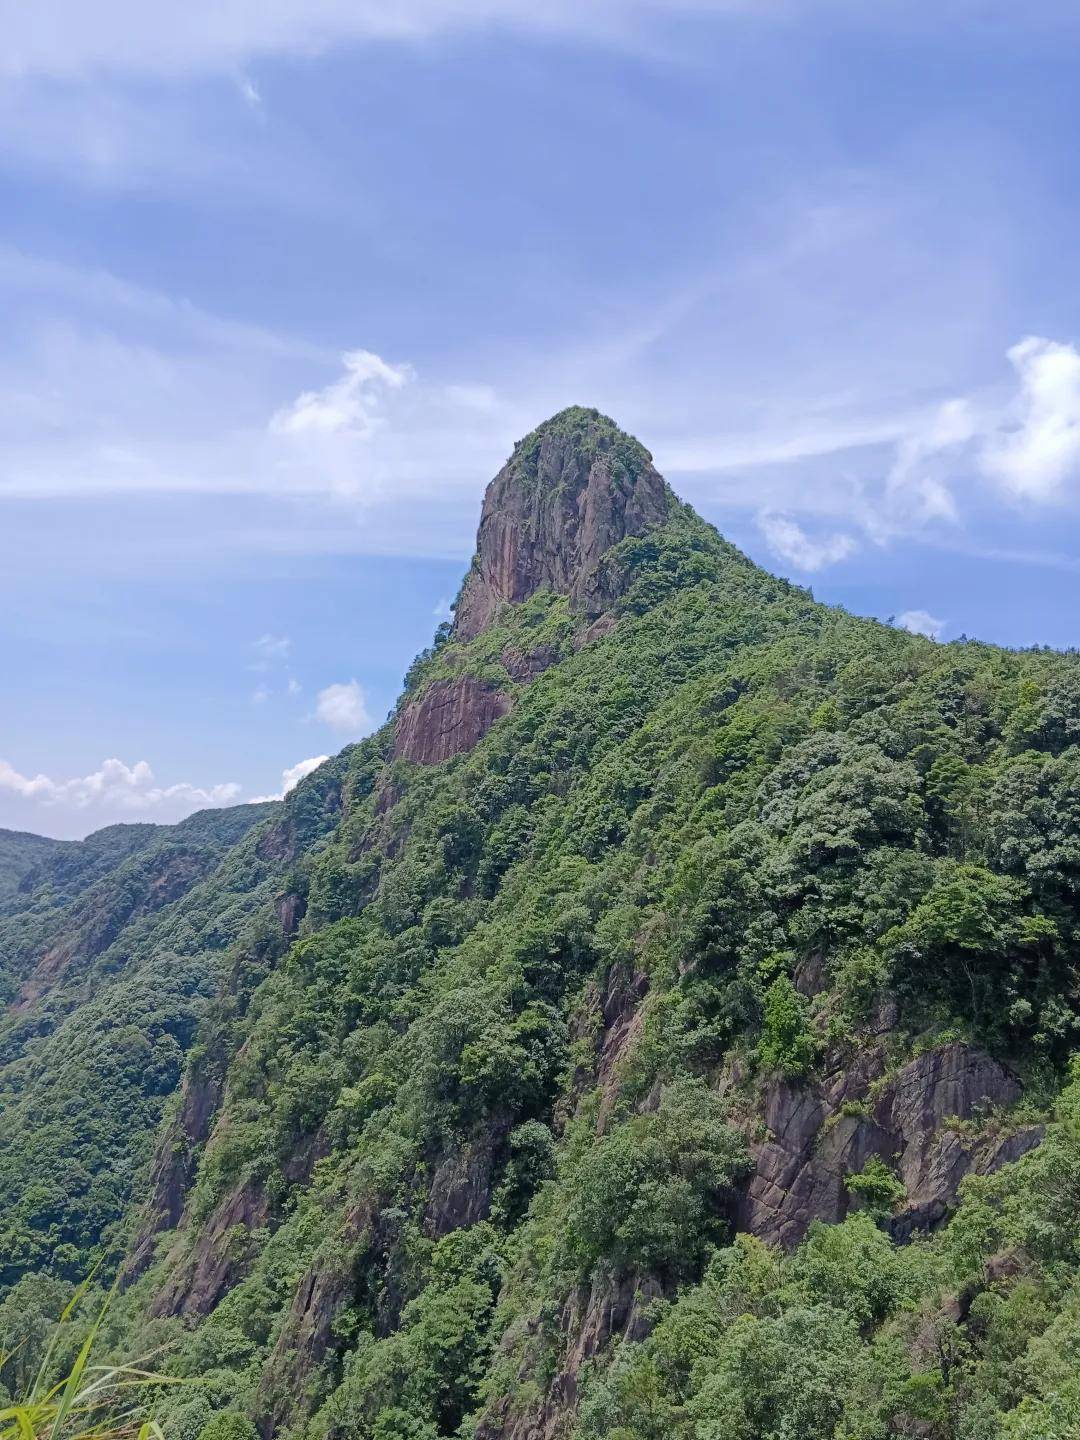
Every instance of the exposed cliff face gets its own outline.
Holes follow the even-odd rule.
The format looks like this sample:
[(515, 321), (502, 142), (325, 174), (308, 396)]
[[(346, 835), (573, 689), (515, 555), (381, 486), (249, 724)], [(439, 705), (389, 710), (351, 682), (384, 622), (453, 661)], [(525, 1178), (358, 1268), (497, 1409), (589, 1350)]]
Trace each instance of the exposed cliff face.
[(444, 1156), (432, 1175), (424, 1217), (424, 1229), (430, 1236), (439, 1237), (463, 1226), (472, 1225), (487, 1218), (490, 1211), (493, 1180), (509, 1126), (503, 1117), (494, 1117), (481, 1136)]
[(188, 1233), (182, 1228), (181, 1238), (169, 1262), (169, 1279), (154, 1299), (151, 1309), (152, 1316), (180, 1315), (190, 1320), (208, 1315), (238, 1278), (246, 1272), (253, 1253), (251, 1233), (265, 1224), (269, 1216), (268, 1200), (261, 1185), (250, 1182), (225, 1197), (201, 1223), (189, 1250), (184, 1250)]
[(181, 1220), (188, 1188), (194, 1177), (199, 1149), (208, 1137), (214, 1117), (221, 1101), (222, 1081), (220, 1074), (205, 1059), (184, 1077), (178, 1111), (165, 1126), (154, 1155), (149, 1180), (149, 1194), (124, 1270), (124, 1280), (128, 1284), (152, 1262), (156, 1237), (164, 1231), (175, 1228)]
[(530, 683), (558, 660), (558, 654), (551, 645), (542, 644), (527, 651), (523, 651), (511, 646), (504, 647), (500, 657), (503, 665), (514, 681), (520, 683)]
[(602, 612), (614, 597), (605, 590), (598, 566), (605, 553), (627, 536), (638, 536), (667, 520), (672, 504), (671, 492), (652, 464), (650, 454), (597, 412), (574, 408), (553, 418), (516, 447), (514, 455), (488, 488), (482, 510), (476, 554), (457, 607), (453, 634), (464, 641), (477, 635), (489, 624), (502, 602), (518, 603), (543, 587), (569, 596), (573, 606), (584, 613)]
[(960, 1127), (984, 1110), (1012, 1105), (1022, 1096), (1018, 1080), (1000, 1062), (958, 1041), (917, 1057), (889, 1078), (884, 1047), (880, 1045), (853, 1058), (815, 1083), (793, 1085), (780, 1079), (767, 1086), (763, 1109), (770, 1137), (756, 1149), (756, 1165), (740, 1215), (740, 1227), (768, 1241), (790, 1247), (801, 1241), (814, 1219), (836, 1224), (854, 1205), (844, 1182), (874, 1155), (894, 1168), (906, 1191), (906, 1199), (891, 1224), (900, 1237), (937, 1225), (955, 1202), (961, 1180), (969, 1173), (985, 1174), (1024, 1153), (1041, 1139), (1041, 1126), (1027, 1126), (1007, 1134), (966, 1135)]
[(334, 1344), (334, 1324), (356, 1287), (355, 1268), (359, 1253), (364, 1254), (369, 1247), (363, 1243), (371, 1237), (373, 1216), (370, 1207), (364, 1206), (350, 1212), (332, 1243), (320, 1250), (300, 1279), (279, 1337), (261, 1378), (255, 1407), (258, 1429), (267, 1440), (276, 1434), (284, 1421), (297, 1411), (297, 1400)]
[[(483, 504), (475, 558), (460, 595), (452, 634), (455, 641), (467, 644), (488, 627), (503, 604), (517, 604), (543, 588), (569, 597), (573, 609), (601, 619), (595, 630), (588, 626), (578, 638), (579, 645), (604, 634), (611, 617), (600, 615), (617, 597), (618, 580), (603, 574), (602, 559), (618, 542), (664, 523), (674, 500), (646, 450), (597, 412), (575, 408), (554, 417), (517, 446), (512, 457), (488, 487)], [(434, 764), (471, 749), (511, 706), (510, 696), (472, 674), (437, 680), (407, 704), (397, 719), (395, 755), (423, 764)], [(557, 660), (557, 652), (547, 643), (526, 650), (505, 646), (499, 658), (513, 681), (529, 684)]]
[(435, 764), (471, 749), (487, 732), (494, 722), (510, 710), (510, 698), (503, 693), (470, 675), (462, 675), (451, 680), (436, 681), (424, 692), (405, 706), (397, 721), (395, 755), (422, 764)]
[(516, 1383), (481, 1419), (477, 1427), (478, 1440), (557, 1440), (571, 1434), (579, 1402), (583, 1372), (614, 1343), (640, 1341), (653, 1328), (648, 1308), (665, 1294), (655, 1277), (634, 1275), (617, 1278), (604, 1276), (574, 1291), (563, 1304), (558, 1319), (560, 1350), (557, 1371), (538, 1401), (528, 1401), (536, 1392), (535, 1377), (526, 1366), (517, 1374)]

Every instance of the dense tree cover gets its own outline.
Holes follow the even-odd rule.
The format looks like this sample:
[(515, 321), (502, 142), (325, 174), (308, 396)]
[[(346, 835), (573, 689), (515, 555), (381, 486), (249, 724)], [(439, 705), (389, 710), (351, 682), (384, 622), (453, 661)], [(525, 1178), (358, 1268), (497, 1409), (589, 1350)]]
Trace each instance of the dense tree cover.
[(946, 1231), (903, 1247), (895, 1246), (865, 1211), (833, 1227), (817, 1225), (795, 1253), (783, 1257), (747, 1235), (714, 1253), (700, 1283), (655, 1306), (656, 1328), (643, 1344), (622, 1346), (606, 1371), (592, 1380), (582, 1410), (580, 1440), (664, 1440), (682, 1436), (712, 1440), (881, 1440), (898, 1435), (1000, 1437), (1004, 1440), (1066, 1440), (1080, 1432), (1080, 1331), (1077, 1327), (1080, 1279), (1077, 1222), (1080, 1204), (1080, 1070), (1059, 1101), (1056, 1120), (1040, 1148), (994, 1176), (966, 1181), (962, 1204)]
[(6, 901), (10, 897), (19, 893), (20, 889), (29, 876), (58, 851), (62, 849), (64, 843), (24, 832), (0, 830), (0, 902)]
[[(191, 978), (170, 1019), (141, 1012), (136, 1030), (177, 1040), (130, 1067), (170, 1088), (183, 1052), (229, 1056), (222, 1112), (200, 1158), (184, 1228), (161, 1238), (157, 1262), (117, 1302), (116, 1342), (135, 1350), (168, 1343), (171, 1368), (203, 1380), (198, 1393), (165, 1396), (162, 1415), (183, 1440), (246, 1434), (251, 1416), (308, 1440), (379, 1440), (496, 1433), (553, 1400), (584, 1440), (678, 1435), (757, 1440), (923, 1435), (968, 1440), (1065, 1440), (1080, 1405), (1075, 1218), (1080, 1194), (1077, 1085), (1061, 1090), (1076, 1042), (1080, 823), (1080, 662), (1076, 656), (935, 643), (815, 604), (808, 593), (761, 573), (687, 510), (677, 508), (669, 524), (608, 553), (617, 624), (582, 644), (586, 621), (551, 593), (510, 608), (468, 646), (444, 630), (409, 673), (406, 698), (464, 670), (501, 685), (515, 705), (471, 753), (428, 769), (393, 759), (391, 726), (334, 761), (341, 816), (312, 823), (281, 868), (259, 869), (257, 836), (242, 840), (198, 898), (146, 933), (148, 950), (116, 1014), (161, 1002), (154, 966)], [(806, 1085), (878, 1040), (885, 1024), (893, 1065), (958, 1036), (1008, 1059), (1026, 1081), (1025, 1119), (1057, 1109), (1042, 1146), (997, 1174), (969, 1182), (957, 1217), (933, 1238), (895, 1244), (886, 1221), (904, 1201), (896, 1175), (879, 1160), (846, 1177), (855, 1212), (785, 1257), (737, 1231), (737, 1197), (761, 1131), (764, 1084)], [(191, 1273), (201, 1241), (226, 1225), (236, 1196), (258, 1197), (250, 1226), (228, 1230), (229, 1282), (204, 1315), (146, 1317), (154, 1295)], [(70, 1098), (55, 1051), (27, 1085), (9, 1082), (31, 1128)], [(29, 1265), (69, 1274), (54, 1216), (18, 1212)], [(299, 899), (305, 918), (287, 953), (269, 941), (273, 897), (283, 889)], [(575, 1335), (622, 1316), (575, 1375), (579, 1416), (561, 1379)], [(213, 944), (249, 955), (266, 943), (236, 984), (201, 960)], [(290, 815), (326, 817), (323, 770), (290, 796)], [(506, 657), (539, 649), (554, 663), (530, 684), (514, 681)], [(114, 1086), (89, 1043), (79, 1042), (70, 1074)], [(142, 1135), (152, 1116), (126, 1092), (116, 1109)], [(76, 1255), (85, 1254), (98, 1220), (82, 1209)], [(971, 1123), (1007, 1132), (1019, 1116), (999, 1113)]]
[(282, 946), (259, 912), (280, 886), (281, 863), (259, 858), (257, 836), (247, 834), (278, 807), (258, 806), (200, 813), (175, 826), (115, 826), (50, 850), (0, 913), (0, 978), (6, 973), (13, 1006), (0, 1019), (0, 1290), (41, 1266), (72, 1281), (85, 1275), (126, 1210), (137, 1171), (145, 1166), (167, 1099), (175, 1091), (201, 1015), (223, 976), (252, 965), (260, 972)]

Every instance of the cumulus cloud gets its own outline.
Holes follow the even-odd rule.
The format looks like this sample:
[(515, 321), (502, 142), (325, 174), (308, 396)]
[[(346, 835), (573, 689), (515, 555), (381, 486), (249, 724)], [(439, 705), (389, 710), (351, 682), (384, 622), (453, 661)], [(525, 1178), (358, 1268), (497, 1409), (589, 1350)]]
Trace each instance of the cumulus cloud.
[(900, 627), (912, 633), (921, 635), (934, 640), (939, 640), (947, 622), (932, 616), (929, 612), (919, 609), (912, 609), (904, 612), (896, 617), (895, 623)]
[[(386, 522), (398, 538), (409, 531), (425, 534), (428, 553), (447, 513), (462, 517), (462, 503), (477, 493), (478, 477), (493, 473), (513, 440), (519, 424), (484, 386), (465, 386), (420, 378), (409, 364), (393, 364), (369, 350), (349, 350), (341, 359), (341, 373), (322, 389), (309, 389), (271, 415), (265, 427), (261, 466), (264, 484), (281, 493), (323, 495), (364, 510), (364, 527), (373, 549), (381, 549), (376, 531)], [(409, 501), (423, 501), (422, 514)]]
[(769, 547), (776, 556), (801, 570), (809, 572), (817, 571), (846, 558), (859, 547), (852, 536), (838, 532), (815, 539), (806, 534), (800, 525), (788, 515), (766, 512), (758, 517), (759, 527)]
[(1009, 349), (1008, 358), (1019, 379), (1019, 393), (1002, 418), (1002, 423), (987, 437), (981, 457), (984, 472), (1017, 498), (1046, 502), (1058, 498), (1066, 482), (1080, 475), (1080, 355), (1074, 346), (1031, 335)]
[(302, 392), (294, 402), (275, 413), (269, 425), (273, 433), (290, 436), (329, 435), (345, 432), (364, 438), (371, 436), (383, 421), (382, 405), (386, 392), (400, 389), (414, 377), (410, 366), (389, 364), (370, 350), (355, 350), (342, 355), (343, 375), (322, 390)]
[(221, 806), (234, 801), (241, 791), (238, 783), (230, 782), (204, 787), (182, 782), (166, 786), (158, 785), (148, 762), (141, 760), (130, 766), (117, 758), (104, 760), (99, 770), (85, 776), (60, 781), (40, 773), (34, 776), (23, 775), (8, 762), (0, 760), (0, 790), (6, 790), (22, 798), (50, 805), (66, 805), (81, 809), (96, 807), (142, 812), (161, 809), (190, 811), (198, 808)]
[(358, 736), (368, 733), (375, 726), (367, 707), (365, 694), (359, 683), (354, 679), (347, 682), (333, 684), (318, 692), (315, 712), (316, 718), (335, 729)]
[(282, 793), (287, 794), (304, 778), (315, 770), (329, 758), (326, 754), (302, 760), (282, 772)]
[(328, 759), (328, 755), (320, 755), (302, 760), (284, 770), (281, 777), (281, 789), (276, 793), (254, 797), (250, 803), (262, 803), (281, 800), (304, 778), (310, 774)]
[(495, 471), (519, 429), (519, 422), (487, 387), (445, 383), (419, 376), (408, 363), (392, 364), (370, 350), (356, 349), (343, 354), (339, 376), (321, 389), (307, 389), (271, 415), (263, 435), (262, 482), (280, 493), (323, 495), (365, 509), (365, 529), (379, 548), (377, 534), (387, 519), (395, 529), (419, 530), (420, 515), (408, 502), (424, 501), (423, 530), (429, 538), (438, 531), (431, 521), (437, 507), (458, 508), (466, 496), (475, 496), (479, 479)]

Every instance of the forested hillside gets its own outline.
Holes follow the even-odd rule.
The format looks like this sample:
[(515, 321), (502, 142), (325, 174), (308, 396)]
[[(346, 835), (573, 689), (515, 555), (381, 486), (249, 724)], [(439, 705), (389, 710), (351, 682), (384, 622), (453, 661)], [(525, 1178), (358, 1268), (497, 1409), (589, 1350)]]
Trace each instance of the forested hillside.
[(158, 1418), (176, 1440), (284, 1435), (314, 1440), (432, 1440), (438, 1436), (684, 1440), (1063, 1440), (1080, 1435), (1080, 1073), (1070, 1069), (1080, 1021), (1080, 656), (962, 642), (945, 646), (823, 605), (753, 565), (670, 492), (643, 447), (594, 411), (569, 409), (524, 439), (490, 489), (454, 620), (414, 664), (391, 720), (308, 777), (277, 807), (205, 814), (163, 833), (110, 838), (110, 863), (45, 854), (0, 903), (9, 1013), (0, 1037), (0, 1323), (25, 1329), (24, 1365), (71, 1286), (101, 1257), (103, 1282), (120, 1275), (108, 1338), (118, 1354), (158, 1353), (171, 1373), (201, 1381), (161, 1392)]

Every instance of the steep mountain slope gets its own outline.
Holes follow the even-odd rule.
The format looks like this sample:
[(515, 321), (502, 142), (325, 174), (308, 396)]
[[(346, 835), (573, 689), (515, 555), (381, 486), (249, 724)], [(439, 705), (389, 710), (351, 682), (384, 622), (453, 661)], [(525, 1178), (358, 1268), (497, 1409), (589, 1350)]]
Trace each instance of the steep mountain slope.
[[(455, 620), (411, 669), (397, 712), (380, 732), (325, 765), (226, 855), (212, 880), (173, 907), (184, 949), (159, 927), (145, 933), (138, 974), (151, 975), (168, 942), (213, 986), (137, 1208), (127, 1218), (116, 1343), (139, 1350), (171, 1344), (169, 1365), (205, 1383), (162, 1401), (167, 1434), (331, 1437), (705, 1437), (1066, 1436), (1080, 1413), (1076, 1320), (1080, 1280), (1080, 1081), (1067, 1083), (1076, 1029), (1080, 800), (1080, 663), (1075, 656), (934, 643), (828, 608), (755, 567), (671, 494), (644, 449), (596, 412), (570, 409), (524, 440), (490, 488)], [(23, 1228), (52, 1267), (73, 1263), (29, 1214)], [(53, 1055), (32, 1079), (44, 1105), (65, 1074)]]

